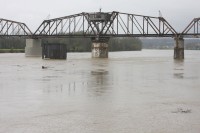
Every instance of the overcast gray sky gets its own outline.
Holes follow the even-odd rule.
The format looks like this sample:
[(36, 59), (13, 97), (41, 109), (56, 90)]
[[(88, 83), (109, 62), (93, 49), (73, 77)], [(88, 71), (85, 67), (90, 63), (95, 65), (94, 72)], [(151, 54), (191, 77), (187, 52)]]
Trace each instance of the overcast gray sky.
[(128, 13), (138, 14), (152, 16), (159, 16), (159, 9), (161, 12), (163, 17), (178, 31), (182, 31), (192, 19), (196, 17), (200, 17), (200, 0), (0, 0), (1, 5), (0, 8), (0, 18), (10, 19), (26, 23), (31, 30), (35, 31), (36, 29), (41, 23), (50, 13), (50, 18), (60, 17), (78, 13), (85, 12), (94, 12), (99, 11), (100, 6), (103, 11), (107, 12), (116, 11)]

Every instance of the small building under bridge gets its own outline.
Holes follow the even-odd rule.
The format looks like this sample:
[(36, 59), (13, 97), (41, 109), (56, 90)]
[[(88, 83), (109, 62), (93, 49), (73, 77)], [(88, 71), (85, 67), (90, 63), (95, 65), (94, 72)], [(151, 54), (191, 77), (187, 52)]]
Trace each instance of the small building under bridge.
[(46, 43), (42, 44), (42, 58), (45, 59), (49, 59), (47, 58), (52, 59), (66, 59), (67, 55), (67, 49), (65, 44), (57, 43)]

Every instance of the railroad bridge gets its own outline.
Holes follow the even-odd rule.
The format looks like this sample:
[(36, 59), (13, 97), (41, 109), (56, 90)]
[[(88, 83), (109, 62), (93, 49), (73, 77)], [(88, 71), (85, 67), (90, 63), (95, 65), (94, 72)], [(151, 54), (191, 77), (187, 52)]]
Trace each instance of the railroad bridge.
[(194, 18), (184, 30), (180, 34), (169, 24), (165, 18), (161, 17), (156, 17), (125, 13), (115, 11), (111, 12), (100, 12), (102, 11), (90, 13), (84, 12), (77, 14), (62, 17), (46, 20), (44, 20), (34, 33), (32, 32), (25, 23), (18, 22), (5, 19), (0, 19), (0, 38), (17, 36), (18, 37), (26, 37), (26, 45), (25, 52), (26, 56), (41, 56), (42, 51), (41, 44), (41, 39), (50, 37), (51, 38), (81, 37), (91, 38), (92, 42), (92, 57), (103, 58), (108, 58), (108, 42), (110, 38), (115, 37), (169, 37), (174, 38), (174, 59), (184, 59), (184, 38), (196, 38), (200, 35), (199, 31), (200, 25), (200, 18)]

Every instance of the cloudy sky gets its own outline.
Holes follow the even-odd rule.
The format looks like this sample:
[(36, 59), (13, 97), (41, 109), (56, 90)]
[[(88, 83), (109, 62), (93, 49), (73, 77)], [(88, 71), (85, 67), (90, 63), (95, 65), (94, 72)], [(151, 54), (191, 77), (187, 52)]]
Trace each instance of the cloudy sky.
[(161, 12), (163, 17), (178, 31), (182, 31), (189, 23), (192, 19), (196, 17), (200, 17), (200, 0), (0, 0), (1, 5), (0, 6), (0, 18), (10, 19), (26, 23), (31, 30), (35, 31), (42, 21), (50, 16), (50, 18), (60, 17), (83, 12), (94, 12), (99, 11), (100, 6), (103, 11), (107, 12), (116, 11), (128, 13), (138, 14), (152, 16), (159, 16), (159, 9)]

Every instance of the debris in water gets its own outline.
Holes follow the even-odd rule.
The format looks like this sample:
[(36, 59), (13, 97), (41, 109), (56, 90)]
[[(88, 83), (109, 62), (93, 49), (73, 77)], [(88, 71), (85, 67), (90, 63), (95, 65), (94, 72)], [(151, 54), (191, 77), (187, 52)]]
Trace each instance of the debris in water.
[(191, 109), (190, 109), (176, 108), (178, 109), (176, 111), (172, 111), (172, 113), (191, 113)]
[(42, 65), (42, 69), (47, 69), (47, 67), (43, 66)]

